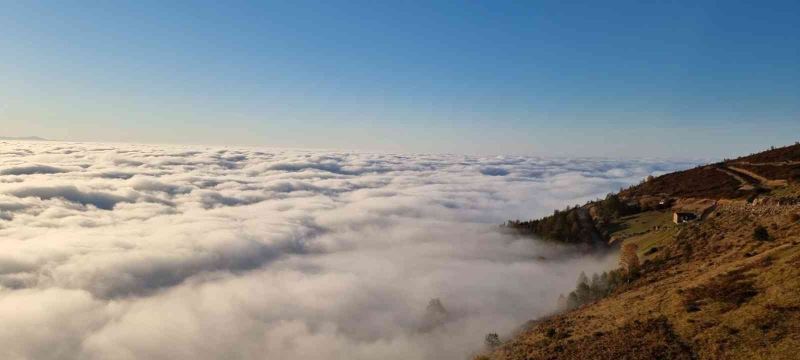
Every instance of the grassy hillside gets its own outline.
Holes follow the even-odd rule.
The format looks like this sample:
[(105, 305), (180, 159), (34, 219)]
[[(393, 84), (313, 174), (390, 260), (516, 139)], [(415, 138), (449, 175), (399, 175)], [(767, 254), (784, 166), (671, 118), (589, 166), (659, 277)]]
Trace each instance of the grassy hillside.
[(621, 195), (627, 197), (633, 197), (647, 195), (677, 197), (716, 198), (741, 198), (749, 195), (749, 190), (741, 189), (743, 183), (736, 178), (726, 173), (717, 165), (710, 165), (684, 171), (667, 174), (653, 179), (623, 191)]
[[(606, 227), (609, 239), (623, 246), (635, 248), (640, 267), (615, 285), (607, 296), (589, 297), (578, 308), (528, 323), (517, 335), (477, 359), (797, 359), (797, 351), (800, 347), (800, 184), (784, 177), (785, 171), (771, 177), (736, 172), (744, 158), (755, 168), (758, 161), (787, 161), (790, 166), (799, 147), (792, 146), (746, 157), (730, 162), (664, 175), (622, 192), (619, 197), (627, 202), (640, 200), (645, 197), (662, 197), (666, 194), (680, 202), (685, 197), (702, 197), (716, 200), (716, 206), (702, 220), (679, 225), (672, 223), (669, 208), (654, 209), (618, 216)], [(776, 178), (785, 182), (767, 182)]]
[(505, 224), (507, 228), (522, 234), (561, 242), (597, 245), (598, 241), (608, 242), (617, 225), (621, 224), (620, 217), (658, 208), (662, 209), (669, 206), (658, 206), (658, 204), (672, 204), (676, 199), (689, 198), (712, 199), (746, 199), (751, 201), (760, 195), (781, 189), (790, 183), (795, 184), (800, 183), (800, 144), (778, 148), (732, 160), (698, 167), (647, 179), (641, 183), (623, 190), (617, 194), (611, 194), (604, 199), (588, 203), (582, 206), (564, 209), (544, 218), (524, 221), (510, 221)]
[[(754, 207), (738, 202), (720, 205), (708, 220), (682, 226), (675, 231), (653, 232), (624, 240), (660, 248), (644, 258), (640, 277), (618, 289), (610, 296), (572, 311), (538, 321), (486, 357), (490, 359), (615, 359), (624, 355), (634, 359), (674, 358), (727, 359), (796, 359), (795, 349), (800, 348), (800, 219), (800, 207), (767, 205)], [(752, 235), (758, 225), (768, 228), (769, 240), (756, 240)]]

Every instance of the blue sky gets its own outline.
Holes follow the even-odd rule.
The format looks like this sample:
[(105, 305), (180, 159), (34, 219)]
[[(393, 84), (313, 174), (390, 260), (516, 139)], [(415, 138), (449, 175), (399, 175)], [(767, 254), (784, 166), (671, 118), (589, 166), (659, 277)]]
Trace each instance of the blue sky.
[(79, 1), (34, 2), (4, 1), (0, 2), (0, 136), (34, 135), (69, 140), (248, 145), (481, 154), (516, 153), (546, 155), (653, 156), (727, 156), (800, 140), (800, 2), (687, 1), (645, 5), (638, 1), (604, 2), (517, 2), (283, 1), (279, 2)]

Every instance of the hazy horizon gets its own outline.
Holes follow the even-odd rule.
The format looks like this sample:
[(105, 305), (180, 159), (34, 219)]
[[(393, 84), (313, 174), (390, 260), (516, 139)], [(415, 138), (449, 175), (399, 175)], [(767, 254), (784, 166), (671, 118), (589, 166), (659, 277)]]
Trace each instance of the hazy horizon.
[[(274, 146), (253, 144), (249, 145), (241, 145), (202, 143), (179, 143), (157, 142), (73, 140), (52, 139), (36, 136), (0, 136), (0, 142), (50, 142), (72, 144), (123, 146), (157, 146), (171, 148), (201, 148), (223, 150), (249, 149), (254, 150), (271, 150), (333, 152), (398, 155), (432, 155), (478, 157), (495, 157), (514, 156), (547, 159), (586, 159), (609, 160), (642, 160), (691, 163), (699, 165), (715, 162), (727, 157), (734, 156), (747, 155), (743, 152), (724, 156), (711, 157), (701, 154), (681, 156), (644, 156), (636, 154), (628, 154), (615, 156), (599, 154), (576, 155), (562, 154), (497, 153), (487, 152), (480, 153), (456, 152), (397, 151), (377, 149), (361, 149), (352, 147), (330, 148), (301, 147), (293, 146)], [(765, 150), (767, 148), (756, 148), (754, 152)], [(791, 145), (789, 144), (781, 144), (777, 146)]]

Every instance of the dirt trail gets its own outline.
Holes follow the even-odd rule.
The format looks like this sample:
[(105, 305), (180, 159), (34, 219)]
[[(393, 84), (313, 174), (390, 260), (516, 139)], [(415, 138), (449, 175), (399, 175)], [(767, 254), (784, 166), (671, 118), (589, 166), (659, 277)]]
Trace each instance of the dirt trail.
[(787, 184), (786, 180), (773, 180), (766, 178), (751, 171), (745, 169), (732, 166), (727, 166), (726, 168), (731, 171), (744, 175), (746, 175), (758, 181), (762, 187), (772, 188), (781, 186), (785, 186)]
[(745, 174), (742, 174), (731, 169), (726, 167), (718, 167), (717, 170), (725, 173), (739, 181), (741, 185), (740, 190), (752, 190), (761, 186), (759, 181)]

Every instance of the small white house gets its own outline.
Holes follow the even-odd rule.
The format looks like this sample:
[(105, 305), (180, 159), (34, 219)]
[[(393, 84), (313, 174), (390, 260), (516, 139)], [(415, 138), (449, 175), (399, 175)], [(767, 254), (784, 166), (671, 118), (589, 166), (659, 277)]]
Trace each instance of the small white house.
[(691, 212), (682, 212), (677, 211), (673, 212), (673, 221), (675, 224), (679, 224), (691, 221), (697, 220), (699, 218), (698, 217), (695, 213)]

